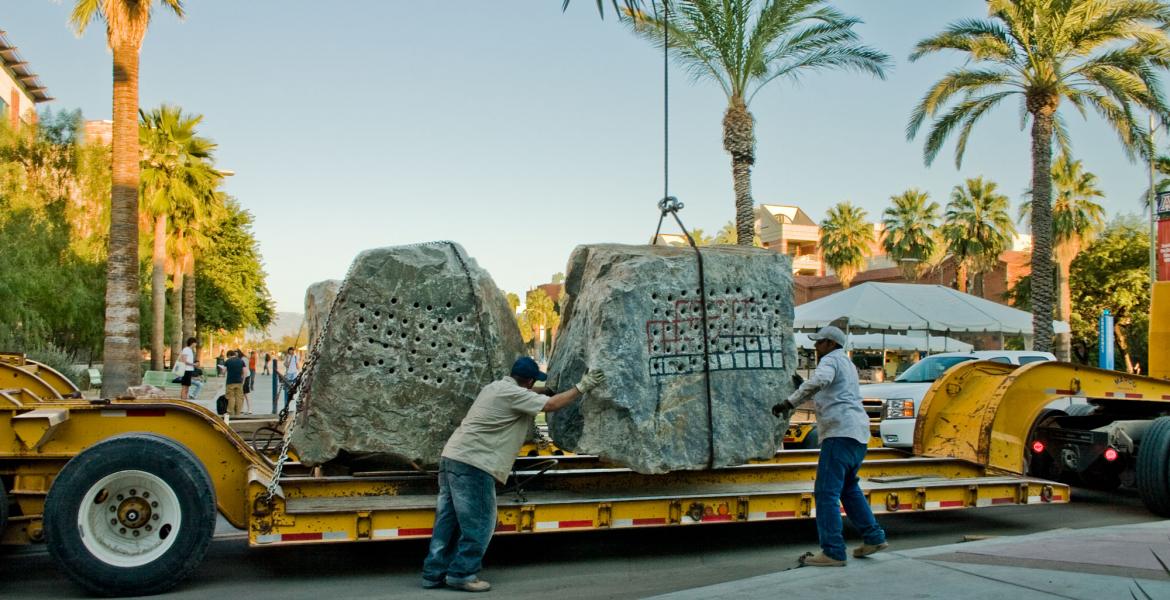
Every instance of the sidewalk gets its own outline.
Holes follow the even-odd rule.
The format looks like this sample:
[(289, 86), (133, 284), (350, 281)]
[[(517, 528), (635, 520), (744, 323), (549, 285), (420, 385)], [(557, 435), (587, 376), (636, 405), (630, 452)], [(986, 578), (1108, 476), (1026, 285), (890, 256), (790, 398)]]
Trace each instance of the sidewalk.
[(897, 539), (890, 540), (894, 548), (865, 559), (851, 559), (846, 568), (797, 568), (757, 577), (654, 597), (663, 600), (746, 600), (790, 597), (808, 600), (835, 598), (945, 598), (949, 600), (975, 599), (1056, 598), (1095, 600), (1107, 598), (1170, 599), (1170, 520), (1143, 524), (1077, 530), (1065, 529), (1018, 537), (1008, 537), (897, 552)]

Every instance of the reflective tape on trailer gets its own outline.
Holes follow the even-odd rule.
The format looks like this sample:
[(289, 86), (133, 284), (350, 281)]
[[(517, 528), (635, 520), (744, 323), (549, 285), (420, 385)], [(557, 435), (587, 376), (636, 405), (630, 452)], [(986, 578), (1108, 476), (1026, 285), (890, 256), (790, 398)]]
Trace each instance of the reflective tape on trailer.
[(928, 510), (937, 509), (945, 509), (962, 508), (966, 505), (964, 501), (960, 500), (947, 500), (943, 501), (927, 501), (924, 507)]
[(344, 531), (331, 531), (329, 532), (306, 532), (300, 533), (266, 534), (256, 536), (256, 544), (290, 543), (295, 542), (337, 541), (350, 540), (349, 534)]
[(1143, 399), (1144, 397), (1141, 393), (1119, 392), (1105, 392), (1105, 396), (1108, 398), (1131, 399)]
[(1001, 497), (999, 498), (981, 498), (977, 500), (976, 507), (983, 507), (999, 505), (1016, 504), (1016, 501), (1014, 497)]
[(655, 526), (666, 525), (667, 519), (659, 516), (654, 518), (614, 519), (612, 527), (615, 528), (637, 527), (650, 526)]
[(1047, 388), (1043, 391), (1048, 395), (1067, 396), (1073, 396), (1077, 394), (1077, 391), (1069, 389)]
[(795, 518), (797, 513), (794, 511), (767, 511), (765, 512), (750, 512), (747, 520), (754, 521), (778, 519)]
[(593, 520), (573, 520), (551, 521), (540, 521), (535, 523), (535, 530), (539, 531), (543, 531), (565, 529), (569, 529), (592, 528), (594, 524)]
[(433, 528), (387, 528), (383, 529), (374, 529), (371, 533), (372, 539), (391, 539), (417, 537), (427, 537), (431, 536), (433, 532)]

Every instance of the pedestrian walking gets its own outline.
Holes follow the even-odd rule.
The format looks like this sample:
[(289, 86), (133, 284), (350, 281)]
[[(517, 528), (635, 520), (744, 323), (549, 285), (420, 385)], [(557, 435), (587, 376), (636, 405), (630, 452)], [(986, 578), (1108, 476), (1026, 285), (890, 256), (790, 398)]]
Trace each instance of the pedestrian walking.
[(821, 445), (814, 488), (818, 537), (822, 552), (816, 555), (807, 554), (800, 559), (801, 566), (845, 566), (847, 557), (840, 508), (842, 504), (849, 519), (862, 536), (864, 543), (853, 550), (853, 557), (861, 558), (887, 548), (885, 532), (877, 523), (867, 500), (859, 485), (858, 471), (865, 456), (870, 435), (868, 416), (863, 408), (856, 369), (845, 352), (846, 336), (838, 327), (828, 326), (809, 336), (814, 342), (819, 362), (811, 377), (787, 398), (773, 407), (773, 415), (788, 419), (794, 410), (811, 399), (814, 404)]
[(232, 350), (229, 354), (225, 363), (226, 381), (225, 379), (226, 389), (225, 393), (228, 401), (228, 417), (233, 417), (239, 415), (244, 402), (243, 384), (244, 380), (244, 372), (247, 368), (246, 363), (239, 354), (243, 354), (237, 350)]
[(195, 348), (197, 341), (196, 337), (190, 337), (186, 340), (186, 344), (180, 353), (179, 359), (176, 363), (175, 367), (175, 371), (181, 378), (180, 382), (181, 386), (180, 399), (185, 400), (189, 400), (189, 390), (191, 386), (196, 367)]
[(263, 356), (263, 367), (262, 374), (266, 375), (270, 374), (270, 354), (266, 351)]

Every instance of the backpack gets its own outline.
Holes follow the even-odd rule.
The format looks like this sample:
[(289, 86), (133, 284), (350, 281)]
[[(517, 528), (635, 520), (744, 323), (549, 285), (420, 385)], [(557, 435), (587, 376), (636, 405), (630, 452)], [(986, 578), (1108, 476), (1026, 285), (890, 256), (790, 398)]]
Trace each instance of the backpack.
[(216, 411), (218, 415), (225, 415), (228, 411), (228, 400), (226, 395), (220, 395), (216, 400)]

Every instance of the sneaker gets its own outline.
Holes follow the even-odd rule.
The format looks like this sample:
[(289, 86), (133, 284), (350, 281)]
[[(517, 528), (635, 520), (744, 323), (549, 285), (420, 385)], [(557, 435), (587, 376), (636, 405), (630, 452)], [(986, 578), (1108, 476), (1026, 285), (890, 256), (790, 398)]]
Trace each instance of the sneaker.
[(490, 582), (477, 578), (462, 582), (455, 582), (449, 579), (446, 580), (446, 585), (453, 589), (471, 592), (488, 592), (491, 588)]
[(857, 558), (865, 557), (888, 548), (889, 544), (885, 542), (877, 544), (872, 544), (864, 543), (853, 550), (853, 556)]
[(822, 552), (815, 555), (807, 554), (801, 557), (800, 562), (801, 566), (822, 567), (842, 567), (846, 565), (846, 560), (838, 560), (828, 556)]
[(428, 579), (424, 577), (422, 580), (422, 587), (425, 589), (435, 589), (443, 587), (446, 585), (444, 580), (434, 580)]

